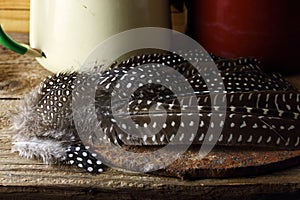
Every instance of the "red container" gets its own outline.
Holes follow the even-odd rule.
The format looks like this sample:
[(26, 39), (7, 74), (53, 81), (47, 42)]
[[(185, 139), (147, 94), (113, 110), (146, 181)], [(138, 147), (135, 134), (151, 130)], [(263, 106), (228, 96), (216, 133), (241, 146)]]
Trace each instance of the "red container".
[(273, 70), (280, 70), (288, 73), (292, 73), (296, 71), (300, 72), (300, 65), (298, 59), (300, 56), (300, 0), (188, 0), (190, 9), (191, 30), (195, 38), (206, 50), (228, 58), (246, 56), (256, 57), (261, 59), (264, 69)]

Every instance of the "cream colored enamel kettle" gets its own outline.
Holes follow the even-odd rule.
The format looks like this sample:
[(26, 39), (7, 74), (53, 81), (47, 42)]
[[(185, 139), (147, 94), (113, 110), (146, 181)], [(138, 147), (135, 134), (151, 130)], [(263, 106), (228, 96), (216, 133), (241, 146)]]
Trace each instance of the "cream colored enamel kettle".
[(55, 72), (78, 69), (93, 48), (101, 42), (113, 35), (129, 29), (141, 27), (157, 27), (170, 28), (171, 24), (169, 5), (169, 0), (31, 0), (30, 5), (30, 46), (16, 43), (0, 28), (0, 43), (14, 51), (21, 54), (25, 54), (36, 57), (39, 63), (48, 70)]

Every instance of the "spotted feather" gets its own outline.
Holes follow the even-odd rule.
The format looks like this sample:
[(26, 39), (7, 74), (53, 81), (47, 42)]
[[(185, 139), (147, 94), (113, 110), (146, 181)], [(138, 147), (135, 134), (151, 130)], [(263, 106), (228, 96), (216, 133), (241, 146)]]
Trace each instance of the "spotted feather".
[[(13, 151), (19, 151), (21, 156), (31, 158), (35, 157), (43, 159), (45, 163), (52, 163), (63, 162), (74, 165), (92, 173), (104, 171), (102, 162), (97, 160), (94, 154), (82, 144), (76, 129), (73, 118), (72, 99), (80, 95), (77, 91), (91, 90), (90, 82), (96, 83), (95, 106), (100, 127), (105, 134), (103, 139), (112, 141), (118, 145), (165, 145), (174, 140), (174, 135), (180, 126), (200, 128), (196, 134), (183, 133), (175, 143), (193, 142), (197, 144), (202, 144), (205, 138), (218, 140), (217, 145), (234, 146), (249, 146), (292, 149), (300, 149), (299, 121), (300, 107), (299, 92), (278, 74), (265, 74), (259, 68), (259, 62), (255, 59), (248, 59), (244, 58), (229, 60), (213, 56), (214, 61), (217, 65), (219, 71), (215, 71), (210, 68), (201, 68), (200, 73), (191, 63), (212, 61), (207, 55), (198, 57), (204, 52), (192, 51), (183, 54), (191, 59), (186, 60), (177, 54), (167, 53), (136, 56), (113, 65), (107, 72), (96, 71), (92, 76), (87, 73), (61, 73), (49, 77), (35, 90), (30, 94), (26, 96), (20, 108), (20, 112), (14, 119)], [(167, 88), (159, 84), (158, 80), (162, 78), (166, 81), (171, 79), (173, 85), (183, 85), (172, 73), (165, 73), (153, 67), (153, 63), (158, 63), (166, 65), (180, 73), (192, 87), (193, 92), (189, 94), (187, 88), (181, 88), (180, 96), (183, 102), (179, 102), (178, 97), (172, 92), (172, 88)], [(114, 90), (119, 87), (119, 81), (143, 64), (145, 66), (138, 77), (132, 76), (126, 88), (130, 89), (134, 83), (138, 84), (141, 79), (148, 80), (148, 84), (142, 84), (130, 97), (129, 107), (123, 106), (122, 102), (128, 94), (126, 92), (115, 94)], [(123, 129), (139, 131), (139, 126), (147, 127), (149, 126), (156, 127), (163, 114), (166, 118), (159, 133), (151, 137), (144, 133), (138, 138), (126, 133)], [(131, 127), (127, 124), (118, 125), (112, 113), (112, 108), (116, 108), (118, 117), (133, 119), (138, 126)], [(226, 110), (225, 121), (211, 122), (212, 111)], [(221, 134), (217, 139), (213, 134), (206, 137), (208, 127), (214, 128), (219, 127), (224, 128)], [(223, 83), (201, 76), (206, 73), (210, 74), (219, 73), (222, 78)], [(179, 104), (188, 105), (192, 95), (196, 95), (198, 104), (194, 107), (183, 107)], [(227, 102), (227, 108), (221, 108), (212, 103), (218, 98)], [(216, 86), (214, 100), (209, 95), (208, 84)], [(111, 104), (111, 98), (116, 94), (121, 101)], [(183, 122), (179, 119), (184, 115), (192, 120)], [(199, 124), (192, 121), (193, 117), (199, 117)], [(129, 109), (130, 116), (121, 115)], [(220, 116), (223, 113), (213, 112)], [(161, 112), (163, 107), (167, 112)]]

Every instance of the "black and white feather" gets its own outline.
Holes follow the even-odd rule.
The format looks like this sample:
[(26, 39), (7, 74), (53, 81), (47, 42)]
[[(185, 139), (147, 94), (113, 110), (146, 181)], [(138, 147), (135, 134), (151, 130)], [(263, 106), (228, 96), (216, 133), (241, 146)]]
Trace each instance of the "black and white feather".
[[(184, 135), (179, 138), (187, 138), (197, 144), (202, 144), (207, 128), (212, 125), (210, 121), (212, 109), (217, 109), (210, 105), (208, 89), (206, 83), (214, 80), (204, 80), (199, 73), (192, 65), (195, 51), (188, 54), (191, 58), (188, 62), (178, 55), (169, 53), (161, 54), (152, 54), (134, 57), (115, 65), (105, 72), (97, 72), (97, 89), (95, 100), (98, 119), (105, 134), (105, 139), (109, 139), (119, 145), (165, 145), (172, 140), (178, 126), (198, 126), (199, 132), (191, 137)], [(298, 91), (278, 74), (265, 74), (259, 69), (257, 60), (244, 58), (229, 60), (213, 56), (223, 79), (227, 109), (226, 120), (220, 123), (223, 129), (217, 145), (234, 146), (248, 145), (266, 147), (296, 149), (300, 149), (300, 137), (299, 133), (300, 127), (300, 96)], [(14, 132), (12, 149), (25, 158), (40, 158), (47, 164), (63, 162), (83, 168), (89, 172), (94, 173), (103, 172), (103, 165), (101, 161), (97, 160), (96, 155), (83, 145), (74, 125), (72, 109), (72, 95), (78, 81), (78, 73), (61, 73), (49, 77), (41, 83), (41, 85), (25, 97), (20, 106), (18, 115), (14, 116), (13, 125)], [(147, 71), (143, 72), (145, 77), (157, 72), (159, 77), (167, 78), (158, 71), (151, 71), (151, 63), (157, 63), (166, 64), (181, 73), (192, 86), (198, 102), (198, 107), (181, 113), (181, 109), (173, 93), (167, 88), (151, 83), (140, 87), (131, 97), (130, 110), (136, 123), (146, 127), (149, 123), (149, 115), (152, 115), (152, 119), (156, 119), (155, 111), (150, 110), (151, 106), (158, 102), (168, 110), (165, 114), (167, 118), (162, 130), (154, 137), (150, 138), (146, 136), (137, 139), (122, 131), (115, 122), (110, 105), (110, 100), (113, 90), (117, 85), (119, 80), (141, 64), (148, 65)], [(199, 124), (195, 124), (191, 121), (186, 125), (179, 121), (182, 114), (190, 115), (202, 115)], [(183, 93), (183, 97), (188, 101), (191, 95)], [(137, 76), (132, 82), (139, 82)], [(126, 128), (130, 129), (135, 127), (129, 127), (125, 124)], [(79, 76), (84, 79), (84, 73)], [(206, 56), (203, 60), (210, 60)]]

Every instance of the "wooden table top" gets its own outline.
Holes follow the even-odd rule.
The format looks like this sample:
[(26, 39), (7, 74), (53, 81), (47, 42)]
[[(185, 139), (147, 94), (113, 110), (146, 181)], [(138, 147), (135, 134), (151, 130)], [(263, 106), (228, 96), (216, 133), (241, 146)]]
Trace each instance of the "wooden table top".
[[(10, 115), (16, 108), (16, 106), (21, 98), (40, 83), (50, 73), (43, 69), (34, 59), (17, 55), (0, 47), (0, 199), (14, 199), (18, 198), (23, 199), (87, 199), (99, 198), (104, 199), (130, 199), (140, 198), (149, 199), (153, 198), (162, 199), (192, 199), (196, 198), (205, 199), (280, 199), (284, 198), (289, 199), (300, 199), (300, 167), (287, 170), (262, 176), (245, 178), (223, 179), (206, 179), (194, 181), (188, 181), (171, 178), (161, 177), (142, 174), (134, 174), (119, 172), (114, 170), (110, 170), (98, 175), (91, 175), (81, 171), (73, 167), (63, 166), (48, 166), (37, 160), (29, 160), (19, 157), (17, 153), (11, 153), (11, 133), (9, 128), (11, 123)], [(18, 41), (27, 42), (29, 37), (25, 34), (12, 34)], [(287, 78), (300, 89), (300, 76), (289, 77)]]

